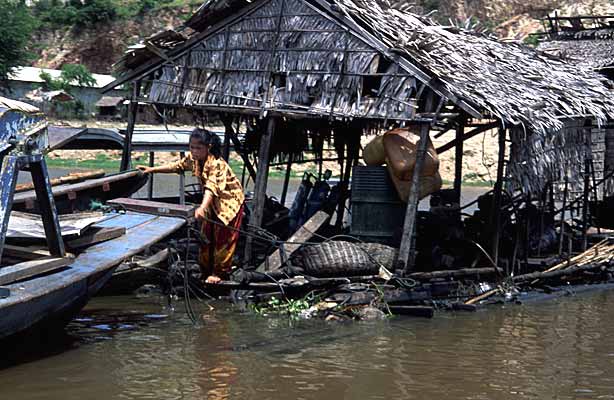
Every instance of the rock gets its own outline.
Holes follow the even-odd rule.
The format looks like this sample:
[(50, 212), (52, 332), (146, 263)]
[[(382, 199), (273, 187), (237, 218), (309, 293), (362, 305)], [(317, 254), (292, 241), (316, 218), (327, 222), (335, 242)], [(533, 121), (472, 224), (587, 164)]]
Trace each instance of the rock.
[(382, 320), (386, 318), (386, 314), (377, 308), (369, 306), (360, 309), (357, 314), (358, 318), (365, 321), (373, 321)]
[(163, 294), (162, 289), (157, 285), (149, 284), (145, 284), (134, 291), (134, 294), (138, 297), (142, 297), (159, 296)]

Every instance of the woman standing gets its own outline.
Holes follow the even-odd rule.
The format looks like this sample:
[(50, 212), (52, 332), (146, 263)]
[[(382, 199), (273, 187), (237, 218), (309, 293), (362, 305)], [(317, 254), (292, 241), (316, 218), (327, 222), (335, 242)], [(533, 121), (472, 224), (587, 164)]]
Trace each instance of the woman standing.
[(243, 189), (239, 181), (227, 163), (221, 156), (221, 144), (218, 136), (204, 129), (195, 128), (190, 135), (189, 146), (190, 154), (177, 162), (157, 167), (138, 166), (145, 173), (179, 173), (190, 169), (194, 176), (198, 177), (202, 188), (203, 196), (202, 202), (195, 212), (195, 218), (201, 222), (201, 231), (210, 243), (201, 246), (199, 254), (199, 262), (203, 276), (207, 283), (216, 283), (228, 277), (239, 236), (239, 230), (243, 216), (244, 198)]

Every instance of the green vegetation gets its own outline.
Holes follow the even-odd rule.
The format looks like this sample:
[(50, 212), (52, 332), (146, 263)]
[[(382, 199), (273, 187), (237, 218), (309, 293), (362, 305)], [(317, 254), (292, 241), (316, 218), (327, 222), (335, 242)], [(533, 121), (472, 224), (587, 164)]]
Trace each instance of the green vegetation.
[[(47, 91), (62, 90), (70, 94), (74, 94), (72, 92), (75, 84), (88, 87), (93, 86), (96, 82), (89, 70), (84, 65), (78, 64), (65, 64), (62, 68), (61, 74), (59, 78), (54, 78), (49, 74), (43, 71), (39, 77), (44, 81), (41, 85), (43, 89)], [(84, 104), (78, 100), (73, 100), (54, 105), (56, 115), (61, 115), (70, 118), (76, 118), (81, 119), (86, 117)]]
[(66, 64), (62, 66), (62, 71), (60, 76), (58, 79), (54, 79), (51, 75), (45, 72), (40, 73), (40, 77), (44, 82), (42, 85), (45, 90), (63, 90), (70, 93), (72, 89), (71, 85), (77, 84), (80, 86), (84, 86), (91, 87), (97, 82), (86, 66), (79, 64)]
[(303, 299), (291, 299), (281, 300), (276, 297), (273, 297), (267, 302), (261, 305), (259, 304), (250, 304), (250, 310), (257, 314), (264, 316), (272, 314), (287, 315), (296, 318), (304, 311), (310, 308), (310, 303), (314, 300), (305, 298)]
[(75, 26), (79, 28), (86, 28), (110, 21), (133, 18), (155, 9), (172, 8), (178, 8), (187, 5), (191, 7), (202, 4), (201, 0), (82, 0), (70, 0), (66, 2), (59, 0), (39, 0), (34, 7), (34, 13), (44, 26), (51, 28), (66, 26)]
[(38, 24), (36, 18), (33, 17), (29, 9), (24, 2), (17, 0), (0, 0), (0, 19), (2, 22), (0, 25), (0, 82), (5, 81), (14, 68), (25, 64), (31, 59), (31, 55), (27, 49), (33, 32)]
[(47, 157), (46, 160), (48, 167), (57, 168), (68, 168), (91, 169), (103, 169), (106, 171), (111, 171), (115, 172), (119, 171), (120, 159), (116, 157), (110, 157), (104, 154), (98, 154), (95, 159), (89, 160), (68, 159), (60, 158), (51, 158)]
[(539, 43), (539, 39), (538, 35), (529, 35), (523, 40), (524, 44), (525, 44), (532, 47), (537, 47)]

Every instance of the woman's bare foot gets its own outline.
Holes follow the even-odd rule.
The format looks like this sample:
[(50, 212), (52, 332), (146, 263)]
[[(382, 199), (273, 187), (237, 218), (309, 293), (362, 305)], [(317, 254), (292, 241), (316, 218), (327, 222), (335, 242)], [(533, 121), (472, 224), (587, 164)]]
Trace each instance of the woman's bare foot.
[(209, 276), (208, 276), (205, 282), (211, 284), (216, 284), (220, 282), (221, 280), (221, 278), (215, 275), (211, 275)]

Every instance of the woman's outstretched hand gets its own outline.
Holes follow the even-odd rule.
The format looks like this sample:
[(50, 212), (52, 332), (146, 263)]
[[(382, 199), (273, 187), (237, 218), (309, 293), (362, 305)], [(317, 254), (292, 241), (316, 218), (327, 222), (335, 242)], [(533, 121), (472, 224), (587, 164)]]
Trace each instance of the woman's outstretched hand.
[(195, 210), (195, 214), (194, 215), (196, 219), (200, 221), (204, 221), (206, 219), (207, 215), (207, 209), (201, 205)]
[(136, 168), (146, 174), (154, 173), (153, 172), (153, 168), (151, 167), (140, 165), (136, 167)]

